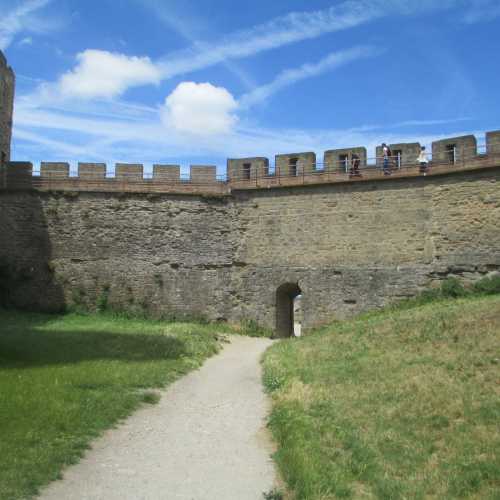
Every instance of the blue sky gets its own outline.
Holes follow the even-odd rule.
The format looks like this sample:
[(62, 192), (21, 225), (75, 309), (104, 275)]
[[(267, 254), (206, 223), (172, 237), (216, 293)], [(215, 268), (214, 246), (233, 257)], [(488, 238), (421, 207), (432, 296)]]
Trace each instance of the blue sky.
[(481, 133), (500, 128), (500, 55), (500, 0), (304, 0), (235, 2), (227, 0), (0, 0), (0, 46), (18, 75), (13, 150), (14, 160), (47, 161), (91, 161), (144, 163), (148, 170), (153, 163), (217, 164), (222, 174), (227, 157), (266, 156), (287, 152), (314, 151), (320, 156), (325, 149), (366, 145), (372, 157), (376, 143), (418, 141), (427, 144), (434, 139), (465, 133)]

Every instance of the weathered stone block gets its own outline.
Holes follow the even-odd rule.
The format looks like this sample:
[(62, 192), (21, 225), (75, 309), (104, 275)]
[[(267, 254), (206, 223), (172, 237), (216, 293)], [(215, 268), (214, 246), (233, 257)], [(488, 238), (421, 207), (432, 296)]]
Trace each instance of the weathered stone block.
[(304, 175), (309, 173), (313, 173), (316, 169), (316, 154), (313, 152), (305, 152), (301, 153), (285, 154), (276, 155), (275, 159), (276, 169), (276, 175), (283, 177), (295, 177)]
[(264, 177), (269, 174), (269, 162), (268, 158), (262, 157), (251, 157), (253, 158), (231, 159), (227, 159), (227, 173), (229, 181), (244, 181)]
[(180, 181), (180, 165), (166, 165), (154, 164), (153, 167), (153, 179), (163, 181), (176, 182)]
[(366, 167), (367, 163), (367, 150), (363, 147), (356, 147), (354, 148), (349, 148), (329, 150), (324, 153), (324, 166), (327, 171), (340, 172), (347, 172), (351, 167), (353, 154), (359, 156), (360, 164), (360, 168)]
[(126, 180), (135, 181), (143, 181), (143, 164), (116, 164), (115, 171), (115, 175), (116, 179), (122, 181)]
[(211, 184), (216, 182), (216, 166), (204, 165), (190, 165), (190, 175), (191, 183), (196, 184)]
[(69, 177), (69, 163), (61, 162), (41, 162), (40, 174), (41, 178), (54, 179), (65, 179)]
[(436, 141), (432, 143), (432, 160), (434, 164), (441, 163), (453, 165), (455, 164), (462, 163), (468, 159), (476, 158), (477, 154), (477, 142), (476, 137), (472, 135), (457, 137)]
[(90, 180), (103, 180), (106, 176), (106, 164), (102, 163), (78, 163), (78, 174), (81, 179)]
[(9, 162), (3, 165), (3, 173), (2, 186), (11, 189), (29, 188), (28, 187), (32, 186), (33, 178), (32, 174), (33, 170), (33, 165), (29, 162)]
[(486, 133), (486, 153), (489, 155), (496, 155), (494, 156), (500, 155), (500, 131), (492, 131)]

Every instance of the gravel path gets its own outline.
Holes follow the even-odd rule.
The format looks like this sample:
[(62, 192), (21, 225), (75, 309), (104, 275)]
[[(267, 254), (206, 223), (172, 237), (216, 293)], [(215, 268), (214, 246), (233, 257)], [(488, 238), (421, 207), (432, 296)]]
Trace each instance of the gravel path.
[(197, 500), (262, 500), (263, 492), (271, 490), (275, 481), (275, 474), (271, 457), (272, 449), (265, 425), (268, 402), (262, 390), (259, 359), (272, 341), (240, 337), (231, 337), (231, 343), (218, 355), (208, 360), (201, 369), (186, 376), (166, 389), (158, 405), (141, 409), (118, 428), (110, 431), (97, 441), (81, 462), (65, 471), (63, 480), (52, 483), (42, 493), (41, 500), (164, 500), (176, 499)]

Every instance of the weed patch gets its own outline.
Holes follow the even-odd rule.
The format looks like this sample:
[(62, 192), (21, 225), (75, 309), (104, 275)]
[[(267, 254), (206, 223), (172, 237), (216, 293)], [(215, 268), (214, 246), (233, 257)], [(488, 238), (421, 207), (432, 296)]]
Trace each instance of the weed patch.
[(271, 330), (263, 327), (253, 320), (244, 320), (238, 325), (234, 326), (235, 330), (242, 335), (253, 337), (259, 337), (272, 338), (275, 333)]
[(283, 500), (284, 498), (283, 493), (276, 489), (271, 490), (271, 491), (263, 493), (263, 496), (264, 500)]

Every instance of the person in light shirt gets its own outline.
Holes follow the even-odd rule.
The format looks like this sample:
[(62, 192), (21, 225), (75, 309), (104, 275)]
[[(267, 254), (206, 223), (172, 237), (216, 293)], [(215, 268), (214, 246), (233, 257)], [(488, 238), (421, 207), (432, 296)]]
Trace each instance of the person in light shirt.
[(425, 176), (427, 173), (428, 166), (428, 162), (426, 150), (425, 146), (422, 146), (417, 160), (420, 166), (420, 173), (421, 173)]
[(392, 157), (392, 152), (390, 148), (386, 143), (382, 143), (383, 165), (383, 169), (384, 175), (391, 175), (391, 168), (390, 164)]

